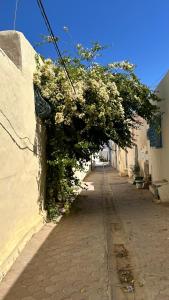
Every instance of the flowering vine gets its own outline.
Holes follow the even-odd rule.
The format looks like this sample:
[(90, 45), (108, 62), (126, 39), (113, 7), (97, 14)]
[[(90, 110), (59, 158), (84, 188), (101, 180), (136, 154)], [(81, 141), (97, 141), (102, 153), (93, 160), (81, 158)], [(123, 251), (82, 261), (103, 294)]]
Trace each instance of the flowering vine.
[(137, 116), (144, 118), (147, 122), (151, 121), (158, 111), (156, 103), (159, 99), (149, 88), (140, 82), (134, 72), (135, 66), (127, 61), (109, 63), (107, 66), (96, 63), (96, 59), (103, 47), (96, 43), (94, 43), (91, 49), (86, 49), (80, 44), (77, 45), (77, 53), (75, 57), (67, 56), (63, 58), (75, 89), (72, 88), (60, 60), (54, 61), (50, 59), (42, 59), (43, 63), (37, 63), (37, 70), (34, 76), (34, 84), (40, 91), (44, 99), (50, 104), (52, 111), (50, 118), (46, 122), (48, 140), (47, 147), (48, 170), (47, 181), (47, 207), (50, 219), (69, 207), (69, 203), (72, 202), (74, 191), (78, 181), (75, 175), (75, 170), (83, 167), (84, 162), (88, 161), (93, 153), (99, 151), (102, 146), (112, 140), (123, 148), (132, 146), (132, 128), (138, 126)]

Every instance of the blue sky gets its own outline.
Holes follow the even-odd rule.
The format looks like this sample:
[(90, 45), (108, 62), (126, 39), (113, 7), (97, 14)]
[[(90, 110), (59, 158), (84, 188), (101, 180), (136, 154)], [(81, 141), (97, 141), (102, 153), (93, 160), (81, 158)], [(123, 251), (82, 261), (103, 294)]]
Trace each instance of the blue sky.
[[(129, 60), (137, 65), (136, 73), (140, 79), (153, 89), (165, 74), (169, 68), (169, 0), (123, 0), (87, 0), (83, 1), (77, 0), (63, 0), (59, 1), (51, 0), (42, 0), (45, 7), (55, 35), (61, 38), (60, 46), (62, 50), (67, 49), (72, 50), (72, 44), (81, 43), (86, 46), (90, 46), (90, 41), (98, 41), (102, 44), (109, 46), (100, 59), (100, 63), (105, 63), (120, 60)], [(19, 4), (16, 23), (16, 30), (22, 31), (30, 42), (34, 45), (40, 40), (40, 34), (47, 34), (46, 29), (35, 0), (19, 0)], [(14, 13), (16, 0), (0, 0), (0, 30), (8, 30), (13, 29)], [(51, 45), (38, 48), (43, 55), (54, 57), (55, 53)], [(70, 35), (67, 35), (63, 30), (64, 25), (69, 27)]]

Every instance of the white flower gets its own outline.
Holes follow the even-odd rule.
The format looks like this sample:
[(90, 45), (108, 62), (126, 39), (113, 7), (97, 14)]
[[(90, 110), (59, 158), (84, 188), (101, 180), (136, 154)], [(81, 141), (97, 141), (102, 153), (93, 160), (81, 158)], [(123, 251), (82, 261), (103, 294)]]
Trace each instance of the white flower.
[(139, 102), (140, 102), (140, 98), (136, 95), (134, 95), (134, 99)]
[(119, 93), (115, 82), (110, 82), (109, 84), (108, 82), (108, 86), (109, 88), (111, 93), (115, 96), (119, 96)]
[(63, 122), (64, 121), (64, 117), (63, 113), (59, 112), (57, 114), (56, 112), (55, 119), (56, 124), (59, 124)]
[(116, 69), (122, 69), (126, 71), (133, 71), (134, 67), (134, 64), (132, 64), (127, 61), (122, 61), (120, 62), (116, 62), (109, 64), (108, 65), (109, 68)]
[(109, 95), (107, 91), (106, 87), (102, 86), (98, 91), (99, 96), (106, 102), (110, 101), (109, 100)]

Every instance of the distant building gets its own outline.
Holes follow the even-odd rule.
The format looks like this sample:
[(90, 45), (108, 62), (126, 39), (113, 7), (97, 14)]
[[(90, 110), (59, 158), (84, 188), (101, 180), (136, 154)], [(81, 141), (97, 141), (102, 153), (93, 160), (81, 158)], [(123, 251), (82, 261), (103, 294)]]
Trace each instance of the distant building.
[(132, 177), (133, 173), (133, 170), (136, 165), (139, 165), (140, 171), (140, 175), (144, 177), (147, 180), (152, 180), (151, 190), (154, 192), (154, 188), (162, 201), (169, 201), (169, 71), (161, 81), (157, 87), (156, 90), (162, 101), (158, 104), (161, 112), (161, 117), (158, 121), (162, 131), (157, 132), (155, 128), (154, 124), (148, 125), (145, 120), (140, 119), (142, 122), (142, 126), (138, 129), (133, 131), (135, 138), (135, 144), (132, 149), (128, 148), (124, 150), (117, 146), (116, 144), (112, 143), (111, 160), (113, 167), (117, 169), (122, 176), (127, 176)]

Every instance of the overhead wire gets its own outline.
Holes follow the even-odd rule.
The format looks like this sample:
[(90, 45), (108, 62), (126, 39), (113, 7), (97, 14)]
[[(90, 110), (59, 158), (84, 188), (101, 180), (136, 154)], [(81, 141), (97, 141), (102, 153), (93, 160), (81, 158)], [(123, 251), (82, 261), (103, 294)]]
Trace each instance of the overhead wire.
[(70, 75), (66, 65), (62, 56), (61, 52), (57, 43), (56, 40), (54, 33), (51, 26), (46, 12), (41, 0), (37, 0), (37, 3), (46, 26), (50, 36), (53, 44), (58, 56), (59, 57), (65, 73), (74, 92), (76, 95), (76, 91), (74, 86)]
[(13, 29), (14, 31), (16, 28), (16, 23), (17, 15), (19, 0), (16, 0), (15, 9), (14, 16)]

